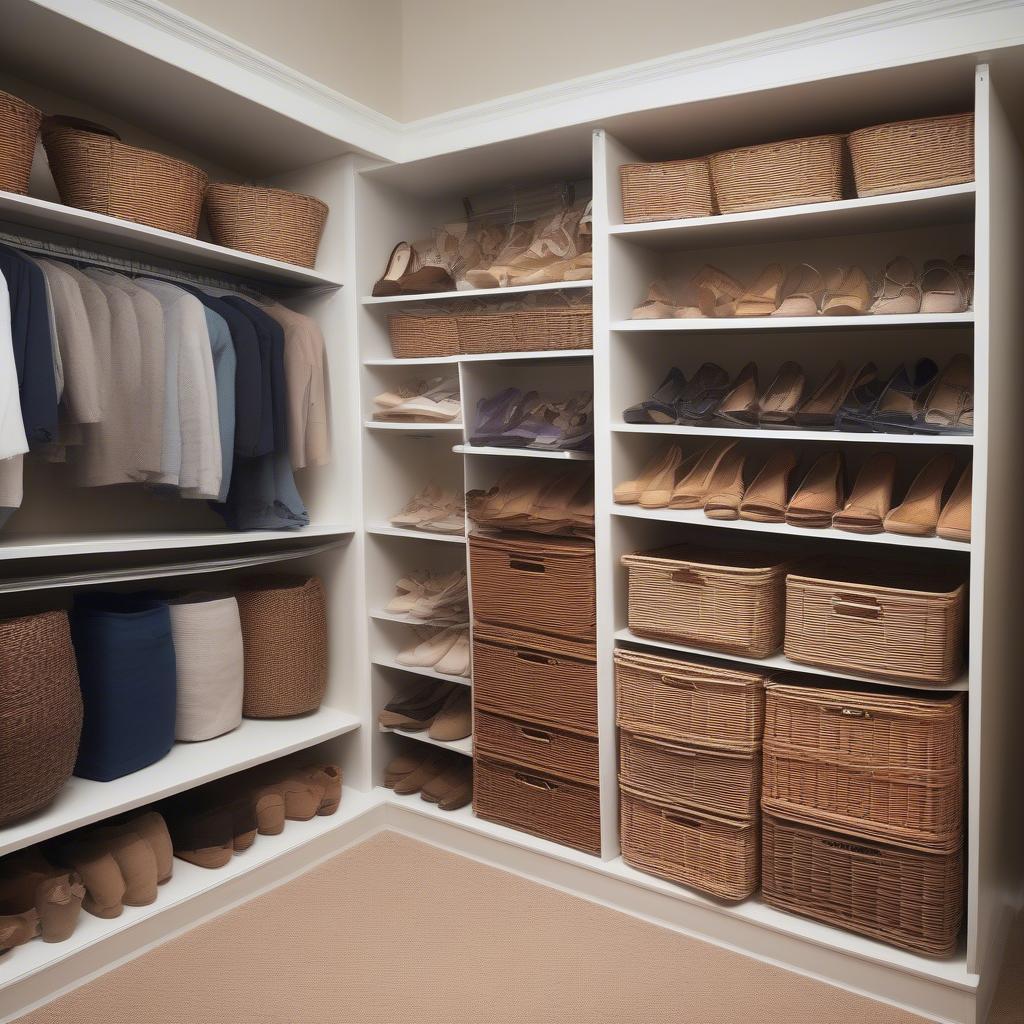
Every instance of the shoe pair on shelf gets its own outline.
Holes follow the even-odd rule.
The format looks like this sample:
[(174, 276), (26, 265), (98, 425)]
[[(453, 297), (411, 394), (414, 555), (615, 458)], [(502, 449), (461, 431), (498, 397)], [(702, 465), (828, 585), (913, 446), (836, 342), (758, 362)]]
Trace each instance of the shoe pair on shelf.
[(416, 570), (399, 579), (395, 585), (396, 595), (385, 605), (385, 611), (395, 614), (406, 615), (411, 619), (438, 624), (453, 625), (466, 624), (468, 620), (468, 592), (467, 575), (465, 569), (459, 569), (447, 574), (439, 574)]
[(46, 942), (60, 942), (68, 939), (75, 930), (86, 891), (77, 872), (55, 865), (37, 848), (29, 848), (7, 856), (0, 863), (0, 955), (37, 937)]
[(454, 378), (436, 377), (429, 379), (415, 381), (375, 396), (374, 402), (379, 408), (373, 415), (375, 421), (440, 423), (457, 421), (462, 413), (458, 384)]
[(471, 693), (467, 685), (451, 682), (441, 682), (433, 685), (416, 686), (400, 695), (388, 703), (378, 716), (378, 722), (381, 728), (387, 730), (396, 729), (413, 732), (427, 731), (430, 738), (443, 742), (452, 742), (469, 737), (472, 733)]
[(470, 677), (470, 648), (468, 624), (464, 623), (432, 631), (424, 627), (416, 629), (417, 643), (396, 655), (396, 660), (399, 664), (413, 668), (431, 668), (444, 675)]
[(498, 529), (567, 536), (593, 537), (594, 523), (593, 475), (590, 470), (574, 467), (554, 472), (541, 472), (526, 469), (512, 470), (502, 475), (496, 485), (487, 491), (479, 490), (470, 491), (466, 497), (469, 518), (479, 525)]
[(491, 397), (482, 399), (477, 403), (475, 431), (470, 437), (470, 443), (475, 446), (518, 447), (546, 450), (573, 450), (588, 451), (593, 449), (593, 396), (591, 391), (581, 391), (563, 400), (544, 397), (535, 391), (526, 392), (510, 387)]
[(472, 803), (472, 762), (470, 758), (434, 750), (398, 754), (385, 767), (384, 785), (399, 795), (413, 795), (418, 792), (424, 801), (436, 804), (442, 810), (451, 811)]
[(401, 510), (390, 517), (389, 521), (392, 526), (447, 534), (460, 534), (465, 532), (465, 511), (464, 500), (460, 495), (443, 489), (433, 484), (429, 484), (411, 499)]

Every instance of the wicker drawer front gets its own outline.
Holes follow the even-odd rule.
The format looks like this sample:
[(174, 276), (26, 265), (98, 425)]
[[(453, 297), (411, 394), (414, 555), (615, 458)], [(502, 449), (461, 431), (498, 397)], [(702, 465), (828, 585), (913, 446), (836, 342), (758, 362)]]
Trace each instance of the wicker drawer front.
[(484, 622), (573, 638), (590, 639), (595, 636), (596, 624), (593, 543), (573, 540), (547, 541), (524, 540), (514, 537), (472, 536), (470, 540), (472, 599), (475, 618)]
[(388, 317), (388, 328), (393, 353), (396, 358), (429, 358), (459, 354), (459, 334), (455, 317), (439, 313), (433, 315), (395, 314)]
[(597, 787), (582, 785), (550, 775), (527, 771), (514, 765), (477, 755), (474, 759), (474, 811), (478, 817), (511, 827), (595, 855), (600, 855), (600, 801)]
[(620, 177), (623, 220), (626, 224), (708, 216), (714, 212), (714, 206), (709, 165), (706, 158), (651, 163), (633, 163), (620, 165)]
[(473, 653), (474, 702), (476, 707), (541, 723), (594, 733), (597, 729), (596, 664), (523, 646), (510, 646), (490, 641), (478, 633), (474, 633)]
[(764, 724), (764, 674), (756, 671), (741, 671), (725, 666), (668, 658), (620, 648), (614, 654), (616, 679), (616, 720), (620, 728), (681, 742), (750, 752), (759, 748)]
[(965, 588), (962, 584), (946, 592), (895, 588), (790, 574), (786, 588), (785, 655), (793, 661), (896, 681), (907, 680), (945, 684), (955, 681), (963, 665)]
[(598, 785), (598, 747), (596, 738), (590, 738), (555, 729), (538, 726), (533, 723), (484, 712), (477, 706), (474, 723), (474, 749), (480, 755), (515, 764), (530, 770), (553, 774), (591, 786)]
[(961, 853), (929, 854), (889, 846), (864, 844), (837, 833), (827, 832), (765, 814), (763, 826), (763, 900), (773, 906), (851, 930), (905, 949), (932, 956), (950, 956), (956, 951), (963, 910), (963, 869)]
[(763, 806), (781, 816), (875, 841), (893, 843), (927, 852), (953, 852), (962, 846), (964, 803), (964, 699), (962, 693), (934, 698), (820, 689), (775, 682), (768, 684), (765, 729)]
[(623, 556), (622, 562), (629, 570), (629, 628), (638, 635), (669, 640), (716, 651), (756, 657), (768, 657), (783, 644), (784, 564), (766, 562), (737, 553), (721, 553), (722, 562), (712, 562), (692, 549), (671, 548), (649, 553)]
[(588, 304), (549, 308), (538, 308), (459, 315), (455, 317), (461, 351), (466, 354), (484, 354), (506, 352), (584, 349), (592, 347), (593, 341), (592, 307)]
[(758, 815), (761, 775), (761, 758), (759, 752), (743, 753), (682, 745), (661, 739), (621, 731), (619, 749), (619, 779), (623, 790), (681, 807), (698, 809), (737, 818), (754, 819)]
[(659, 804), (623, 792), (621, 796), (621, 843), (623, 859), (635, 868), (726, 900), (736, 901), (744, 899), (756, 892), (759, 884), (759, 828), (756, 822), (735, 821), (701, 812), (682, 810)]

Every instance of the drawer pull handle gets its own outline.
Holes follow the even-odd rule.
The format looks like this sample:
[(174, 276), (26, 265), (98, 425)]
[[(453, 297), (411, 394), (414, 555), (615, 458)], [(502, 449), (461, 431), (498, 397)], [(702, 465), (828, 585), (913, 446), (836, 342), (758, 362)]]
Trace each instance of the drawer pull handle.
[(854, 718), (866, 720), (871, 720), (874, 716), (870, 711), (860, 708), (850, 707), (837, 704), (824, 705), (824, 710), (837, 714), (847, 718)]
[(705, 578), (693, 569), (686, 567), (670, 572), (670, 580), (675, 583), (691, 584), (701, 586), (705, 585)]
[(538, 664), (553, 665), (557, 665), (561, 663), (554, 658), (526, 651), (515, 650), (514, 655), (517, 659)]
[(667, 675), (661, 675), (661, 682), (668, 686), (683, 689), (696, 690), (696, 683), (692, 680), (681, 677), (675, 677)]
[(516, 772), (513, 777), (521, 783), (532, 788), (547, 791), (551, 791), (559, 788), (555, 784), (535, 776), (531, 776), (520, 772)]
[(672, 814), (666, 813), (664, 816), (665, 820), (677, 824), (693, 828), (700, 829), (702, 824), (698, 819), (676, 814)]
[(551, 733), (529, 727), (521, 726), (519, 730), (523, 737), (533, 741), (551, 744)]
[(878, 849), (838, 840), (823, 839), (819, 841), (826, 847), (839, 850), (856, 856), (860, 856), (870, 858), (877, 858), (882, 854)]
[(512, 558), (510, 556), (509, 563), (510, 569), (526, 572), (535, 573), (543, 573), (547, 570), (543, 563), (539, 562)]
[(870, 599), (853, 599), (838, 595), (831, 598), (831, 605), (833, 613), (838, 616), (871, 620), (880, 620), (883, 616), (883, 609), (878, 603)]
[(697, 756), (697, 751), (685, 748), (668, 741), (647, 736), (643, 736), (634, 734), (631, 738), (634, 742), (644, 745), (666, 749), (681, 757), (694, 758)]

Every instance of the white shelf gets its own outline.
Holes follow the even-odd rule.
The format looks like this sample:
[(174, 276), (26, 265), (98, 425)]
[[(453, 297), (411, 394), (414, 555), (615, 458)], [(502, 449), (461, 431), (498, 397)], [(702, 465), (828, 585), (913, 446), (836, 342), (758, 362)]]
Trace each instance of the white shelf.
[(594, 457), (592, 452), (568, 451), (549, 451), (533, 449), (526, 447), (519, 448), (515, 447), (456, 445), (452, 450), (456, 453), (467, 455), (475, 455), (540, 458), (567, 461), (593, 461)]
[(757, 659), (740, 655), (722, 653), (702, 648), (692, 647), (670, 642), (640, 637), (627, 628), (616, 630), (614, 637), (617, 641), (720, 660), (736, 662), (774, 671), (795, 672), (827, 677), (834, 680), (867, 683), (875, 685), (917, 689), (933, 692), (968, 691), (968, 678), (965, 672), (951, 684), (944, 686), (921, 682), (882, 680), (868, 676), (810, 666), (791, 661), (782, 654), (776, 654), (767, 658)]
[[(370, 618), (379, 621), (388, 621), (411, 626), (425, 626), (433, 628), (447, 628), (455, 623), (439, 625), (434, 621), (415, 618), (406, 614), (392, 613), (380, 608), (370, 612)], [(462, 624), (468, 627), (468, 620)]]
[(464, 425), (460, 422), (399, 422), (377, 421), (364, 421), (364, 428), (371, 430), (416, 435), (432, 435), (443, 432), (462, 432)]
[(631, 319), (615, 321), (611, 325), (612, 331), (627, 332), (693, 332), (805, 330), (828, 331), (854, 328), (858, 329), (877, 328), (973, 326), (976, 317), (972, 310), (964, 313), (843, 316), (696, 318), (688, 319)]
[(400, 663), (395, 659), (377, 657), (372, 659), (372, 665), (405, 673), (409, 673), (439, 682), (449, 682), (467, 686), (471, 686), (471, 677), (451, 675), (439, 672), (435, 669), (430, 667), (407, 666)]
[(450, 365), (479, 362), (515, 362), (554, 359), (592, 359), (594, 349), (566, 349), (556, 350), (471, 354), (435, 357), (399, 358), (394, 357), (364, 360), (363, 365), (369, 367), (389, 367), (445, 364)]
[(26, 196), (0, 191), (0, 221), (61, 234), (80, 240), (126, 249), (128, 255), (147, 255), (186, 264), (190, 267), (224, 272), (254, 281), (289, 287), (337, 289), (342, 282), (317, 271), (246, 253), (132, 222)]
[(502, 298), (507, 295), (526, 295), (554, 291), (592, 289), (592, 281), (587, 280), (504, 287), (498, 288), (458, 290), (434, 293), (377, 297), (367, 296), (361, 299), (362, 305), (389, 305), (422, 302), (426, 303), (458, 299), (481, 298)]
[(176, 743), (163, 759), (141, 770), (110, 782), (98, 782), (72, 777), (49, 806), (35, 815), (0, 830), (0, 855), (4, 854), (187, 789), (316, 744), (359, 728), (359, 718), (347, 712), (322, 706), (316, 713), (300, 717), (274, 720), (244, 719), (240, 727), (228, 734), (205, 742)]
[(380, 536), (391, 536), (430, 540), (462, 544), (466, 544), (466, 538), (464, 534), (450, 534), (431, 532), (395, 527), (385, 523), (371, 523), (365, 527), (367, 533)]
[(974, 435), (938, 435), (848, 432), (836, 430), (781, 430), (719, 426), (694, 426), (663, 424), (632, 424), (618, 422), (611, 424), (611, 430), (616, 433), (627, 433), (680, 436), (748, 438), (783, 441), (823, 441), (831, 444), (854, 443), (897, 444), (904, 445), (973, 446)]
[(381, 732), (391, 733), (443, 749), (453, 751), (468, 756), (472, 756), (472, 736), (460, 740), (447, 742), (437, 740), (430, 738), (426, 729), (420, 732), (400, 729), (387, 729), (379, 727)]

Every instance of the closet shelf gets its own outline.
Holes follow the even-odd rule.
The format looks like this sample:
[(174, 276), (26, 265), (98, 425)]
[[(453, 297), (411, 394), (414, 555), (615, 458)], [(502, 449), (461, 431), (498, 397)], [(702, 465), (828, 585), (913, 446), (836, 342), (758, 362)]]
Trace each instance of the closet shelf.
[(623, 332), (657, 332), (704, 333), (722, 331), (749, 331), (805, 330), (826, 332), (849, 328), (864, 329), (879, 327), (910, 327), (915, 328), (972, 326), (976, 320), (974, 310), (961, 313), (939, 314), (908, 314), (845, 316), (771, 317), (739, 317), (717, 318), (625, 320), (613, 321), (611, 330)]
[(400, 358), (393, 357), (364, 360), (364, 367), (388, 367), (468, 363), (479, 362), (516, 362), (553, 359), (592, 359), (593, 349), (566, 349), (556, 350), (471, 354), (435, 357)]
[[(434, 628), (445, 628), (436, 625), (430, 621), (414, 618), (404, 614), (389, 612), (383, 609), (376, 609), (370, 612), (370, 618), (377, 621), (388, 621), (411, 626), (424, 626)], [(468, 620), (464, 625), (468, 627)]]
[(416, 741), (435, 746), (439, 748), (453, 751), (472, 757), (472, 736), (461, 740), (446, 742), (433, 739), (428, 735), (426, 730), (419, 732), (397, 729), (386, 729), (382, 727), (378, 727), (381, 732), (399, 735)]
[[(449, 682), (467, 686), (471, 686), (471, 679), (467, 677), (450, 675), (441, 673), (430, 667), (422, 667), (406, 666), (391, 658), (381, 657), (372, 658), (372, 664), (378, 667), (416, 675), (442, 682)], [(425, 625), (429, 626), (429, 623), (408, 623), (410, 624)], [(404, 621), (400, 619), (396, 621)]]
[(593, 461), (594, 457), (592, 453), (576, 451), (548, 451), (525, 448), (490, 446), (456, 445), (452, 450), (456, 453), (467, 455), (522, 457), (549, 459), (565, 461)]
[(353, 714), (332, 707), (321, 707), (316, 713), (295, 718), (272, 720), (245, 719), (237, 729), (213, 740), (193, 743), (177, 743), (163, 759), (141, 770), (113, 781), (104, 783), (72, 777), (50, 806), (35, 815), (0, 830), (0, 855), (7, 853), (193, 787), (358, 729), (361, 721)]
[(948, 446), (974, 446), (974, 435), (939, 435), (847, 432), (834, 430), (780, 430), (715, 426), (708, 427), (660, 424), (631, 424), (619, 422), (611, 424), (611, 430), (616, 433), (627, 433), (678, 436), (748, 438), (789, 442), (794, 441), (823, 441), (831, 444), (854, 443)]
[(417, 422), (401, 422), (365, 421), (363, 426), (367, 429), (388, 432), (395, 432), (414, 436), (419, 435), (432, 435), (442, 432), (462, 432), (464, 425), (460, 422), (427, 423)]
[(579, 281), (559, 282), (486, 289), (473, 289), (421, 294), (376, 297), (368, 296), (362, 298), (362, 305), (383, 305), (406, 304), (420, 302), (432, 302), (481, 297), (499, 298), (510, 294), (519, 296), (554, 291), (590, 289), (593, 281)]
[(461, 544), (466, 544), (466, 538), (464, 534), (448, 534), (401, 528), (392, 526), (386, 523), (370, 523), (365, 528), (366, 532), (373, 535), (403, 537), (414, 539), (438, 541)]

